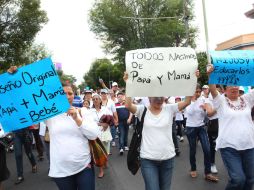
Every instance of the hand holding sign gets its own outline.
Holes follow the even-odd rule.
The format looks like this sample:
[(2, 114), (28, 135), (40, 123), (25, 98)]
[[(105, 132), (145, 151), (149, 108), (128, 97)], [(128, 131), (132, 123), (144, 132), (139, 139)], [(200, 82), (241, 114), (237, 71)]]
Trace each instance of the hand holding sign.
[(17, 66), (12, 66), (6, 71), (11, 74), (12, 74), (16, 72), (17, 70)]
[(126, 82), (128, 79), (128, 74), (125, 70), (124, 74), (123, 79), (125, 83), (126, 83)]

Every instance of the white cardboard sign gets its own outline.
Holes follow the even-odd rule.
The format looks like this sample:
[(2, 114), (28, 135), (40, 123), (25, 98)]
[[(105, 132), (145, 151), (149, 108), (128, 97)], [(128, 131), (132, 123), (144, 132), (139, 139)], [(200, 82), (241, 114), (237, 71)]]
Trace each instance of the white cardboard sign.
[(142, 49), (134, 50), (126, 52), (125, 63), (126, 61), (126, 70), (128, 74), (128, 79), (126, 83), (126, 95), (129, 97), (143, 97), (147, 96), (150, 97), (173, 96), (192, 96), (195, 91), (197, 82), (197, 78), (195, 74), (198, 66), (197, 57), (195, 52), (193, 48), (179, 47), (170, 47), (168, 48), (158, 48)]

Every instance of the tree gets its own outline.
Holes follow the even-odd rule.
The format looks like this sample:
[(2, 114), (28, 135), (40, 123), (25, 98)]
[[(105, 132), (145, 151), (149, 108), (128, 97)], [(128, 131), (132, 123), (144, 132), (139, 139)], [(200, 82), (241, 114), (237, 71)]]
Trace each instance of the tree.
[(71, 75), (63, 74), (65, 73), (61, 70), (57, 70), (57, 73), (59, 77), (61, 82), (68, 83), (72, 85), (74, 85), (74, 83), (78, 80), (72, 75)]
[(37, 44), (36, 43), (32, 44), (28, 49), (27, 47), (25, 54), (25, 58), (27, 59), (25, 63), (30, 63), (43, 59), (47, 57), (51, 57), (52, 55), (52, 53), (48, 50), (44, 44)]
[[(194, 40), (196, 35), (196, 29), (190, 25), (187, 29), (184, 21), (193, 19), (192, 5), (190, 0), (114, 0), (101, 0), (96, 2), (90, 12), (90, 28), (97, 36), (100, 39), (104, 42), (104, 49), (114, 55), (114, 60), (116, 60), (120, 63), (124, 63), (124, 59), (126, 51), (141, 48), (164, 47), (176, 47), (189, 45), (195, 48), (195, 44)], [(152, 18), (150, 19), (141, 19), (143, 18)]]
[(47, 21), (46, 12), (40, 9), (40, 0), (1, 0), (0, 3), (0, 70), (6, 70), (12, 64), (18, 65), (27, 64), (28, 57), (26, 57), (28, 49), (32, 44), (35, 37), (37, 33)]
[[(87, 87), (88, 86), (94, 89), (97, 87), (100, 87), (99, 78), (103, 79), (105, 84), (109, 87), (111, 82), (114, 81), (120, 82), (119, 85), (123, 84), (123, 80), (119, 81), (119, 78), (122, 78), (123, 74), (122, 69), (121, 71), (122, 64), (112, 64), (111, 61), (105, 58), (106, 59), (98, 59), (93, 62), (91, 66), (89, 71), (85, 74), (84, 78)], [(82, 84), (81, 87), (82, 91), (84, 89), (85, 85), (85, 84)]]
[(209, 84), (208, 83), (208, 79), (206, 71), (207, 60), (207, 56), (206, 52), (200, 52), (198, 53), (197, 54), (198, 64), (198, 68), (200, 72), (200, 76), (198, 80), (201, 85)]

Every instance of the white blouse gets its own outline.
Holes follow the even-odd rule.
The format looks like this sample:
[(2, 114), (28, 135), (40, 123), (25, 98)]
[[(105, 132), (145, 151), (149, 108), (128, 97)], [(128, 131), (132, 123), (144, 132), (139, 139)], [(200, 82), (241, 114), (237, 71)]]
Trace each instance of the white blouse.
[[(244, 100), (242, 102), (239, 97), (237, 101), (232, 101), (228, 100), (224, 95), (218, 95), (213, 101), (214, 108), (217, 110), (219, 121), (219, 132), (218, 137), (216, 143), (216, 149), (224, 148), (229, 147), (233, 148), (237, 150), (244, 150), (254, 148), (254, 125), (251, 116), (251, 109), (254, 104), (254, 91), (253, 91), (240, 97)], [(231, 109), (229, 105), (231, 105)]]
[[(94, 122), (99, 123), (100, 119), (103, 115), (113, 115), (113, 113), (106, 107), (104, 107), (102, 106), (99, 112), (94, 108), (92, 108), (85, 112), (81, 112), (83, 118), (90, 117)], [(109, 125), (105, 131), (104, 130), (102, 126), (99, 126), (100, 133), (98, 137), (99, 137), (100, 140), (105, 142), (110, 141), (112, 140), (112, 136), (110, 131), (110, 127)]]
[[(173, 118), (174, 114), (178, 111), (178, 104), (164, 104), (160, 113), (157, 115), (152, 114), (148, 108), (145, 116), (142, 134), (141, 148), (140, 157), (143, 158), (153, 160), (166, 160), (171, 158), (175, 156), (175, 149), (172, 138), (172, 128)], [(137, 109), (136, 114), (140, 121), (144, 110), (144, 105), (137, 105)]]
[(199, 127), (204, 125), (204, 119), (206, 115), (206, 114), (202, 107), (201, 106), (205, 104), (205, 98), (201, 96), (194, 102), (192, 101), (190, 105), (186, 107), (186, 111), (185, 113), (187, 118), (186, 125), (188, 127)]
[(96, 123), (90, 120), (86, 119), (83, 120), (82, 124), (79, 128), (75, 121), (65, 113), (49, 119), (45, 122), (49, 129), (50, 139), (50, 166), (49, 177), (65, 177), (73, 175), (78, 173), (88, 166), (91, 161), (90, 150), (88, 142), (88, 138), (89, 139), (93, 140), (97, 138), (99, 131)]

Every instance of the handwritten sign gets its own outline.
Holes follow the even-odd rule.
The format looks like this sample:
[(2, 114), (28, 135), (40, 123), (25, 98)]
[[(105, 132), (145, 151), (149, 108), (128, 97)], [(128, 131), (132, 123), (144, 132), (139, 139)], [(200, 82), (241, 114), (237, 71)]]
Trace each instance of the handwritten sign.
[(134, 97), (143, 97), (147, 96), (151, 97), (170, 96), (192, 96), (194, 93), (196, 88), (197, 78), (195, 74), (198, 66), (197, 58), (194, 50), (190, 48), (178, 47), (180, 48), (173, 47), (171, 48), (160, 48), (142, 49), (134, 50), (126, 52), (126, 70), (128, 74), (128, 79), (126, 83), (126, 92), (127, 96)]
[(211, 51), (210, 54), (212, 58), (212, 63), (214, 66), (214, 71), (210, 74), (209, 84), (218, 84), (236, 86), (253, 86), (254, 84), (253, 76), (254, 74), (254, 51), (252, 50), (229, 50), (227, 51)]
[(64, 112), (67, 111), (70, 106), (52, 62), (50, 58), (48, 58), (20, 68), (15, 74), (11, 74), (7, 73), (0, 75), (0, 122), (2, 125), (5, 132), (8, 132), (19, 129), (35, 124)]

